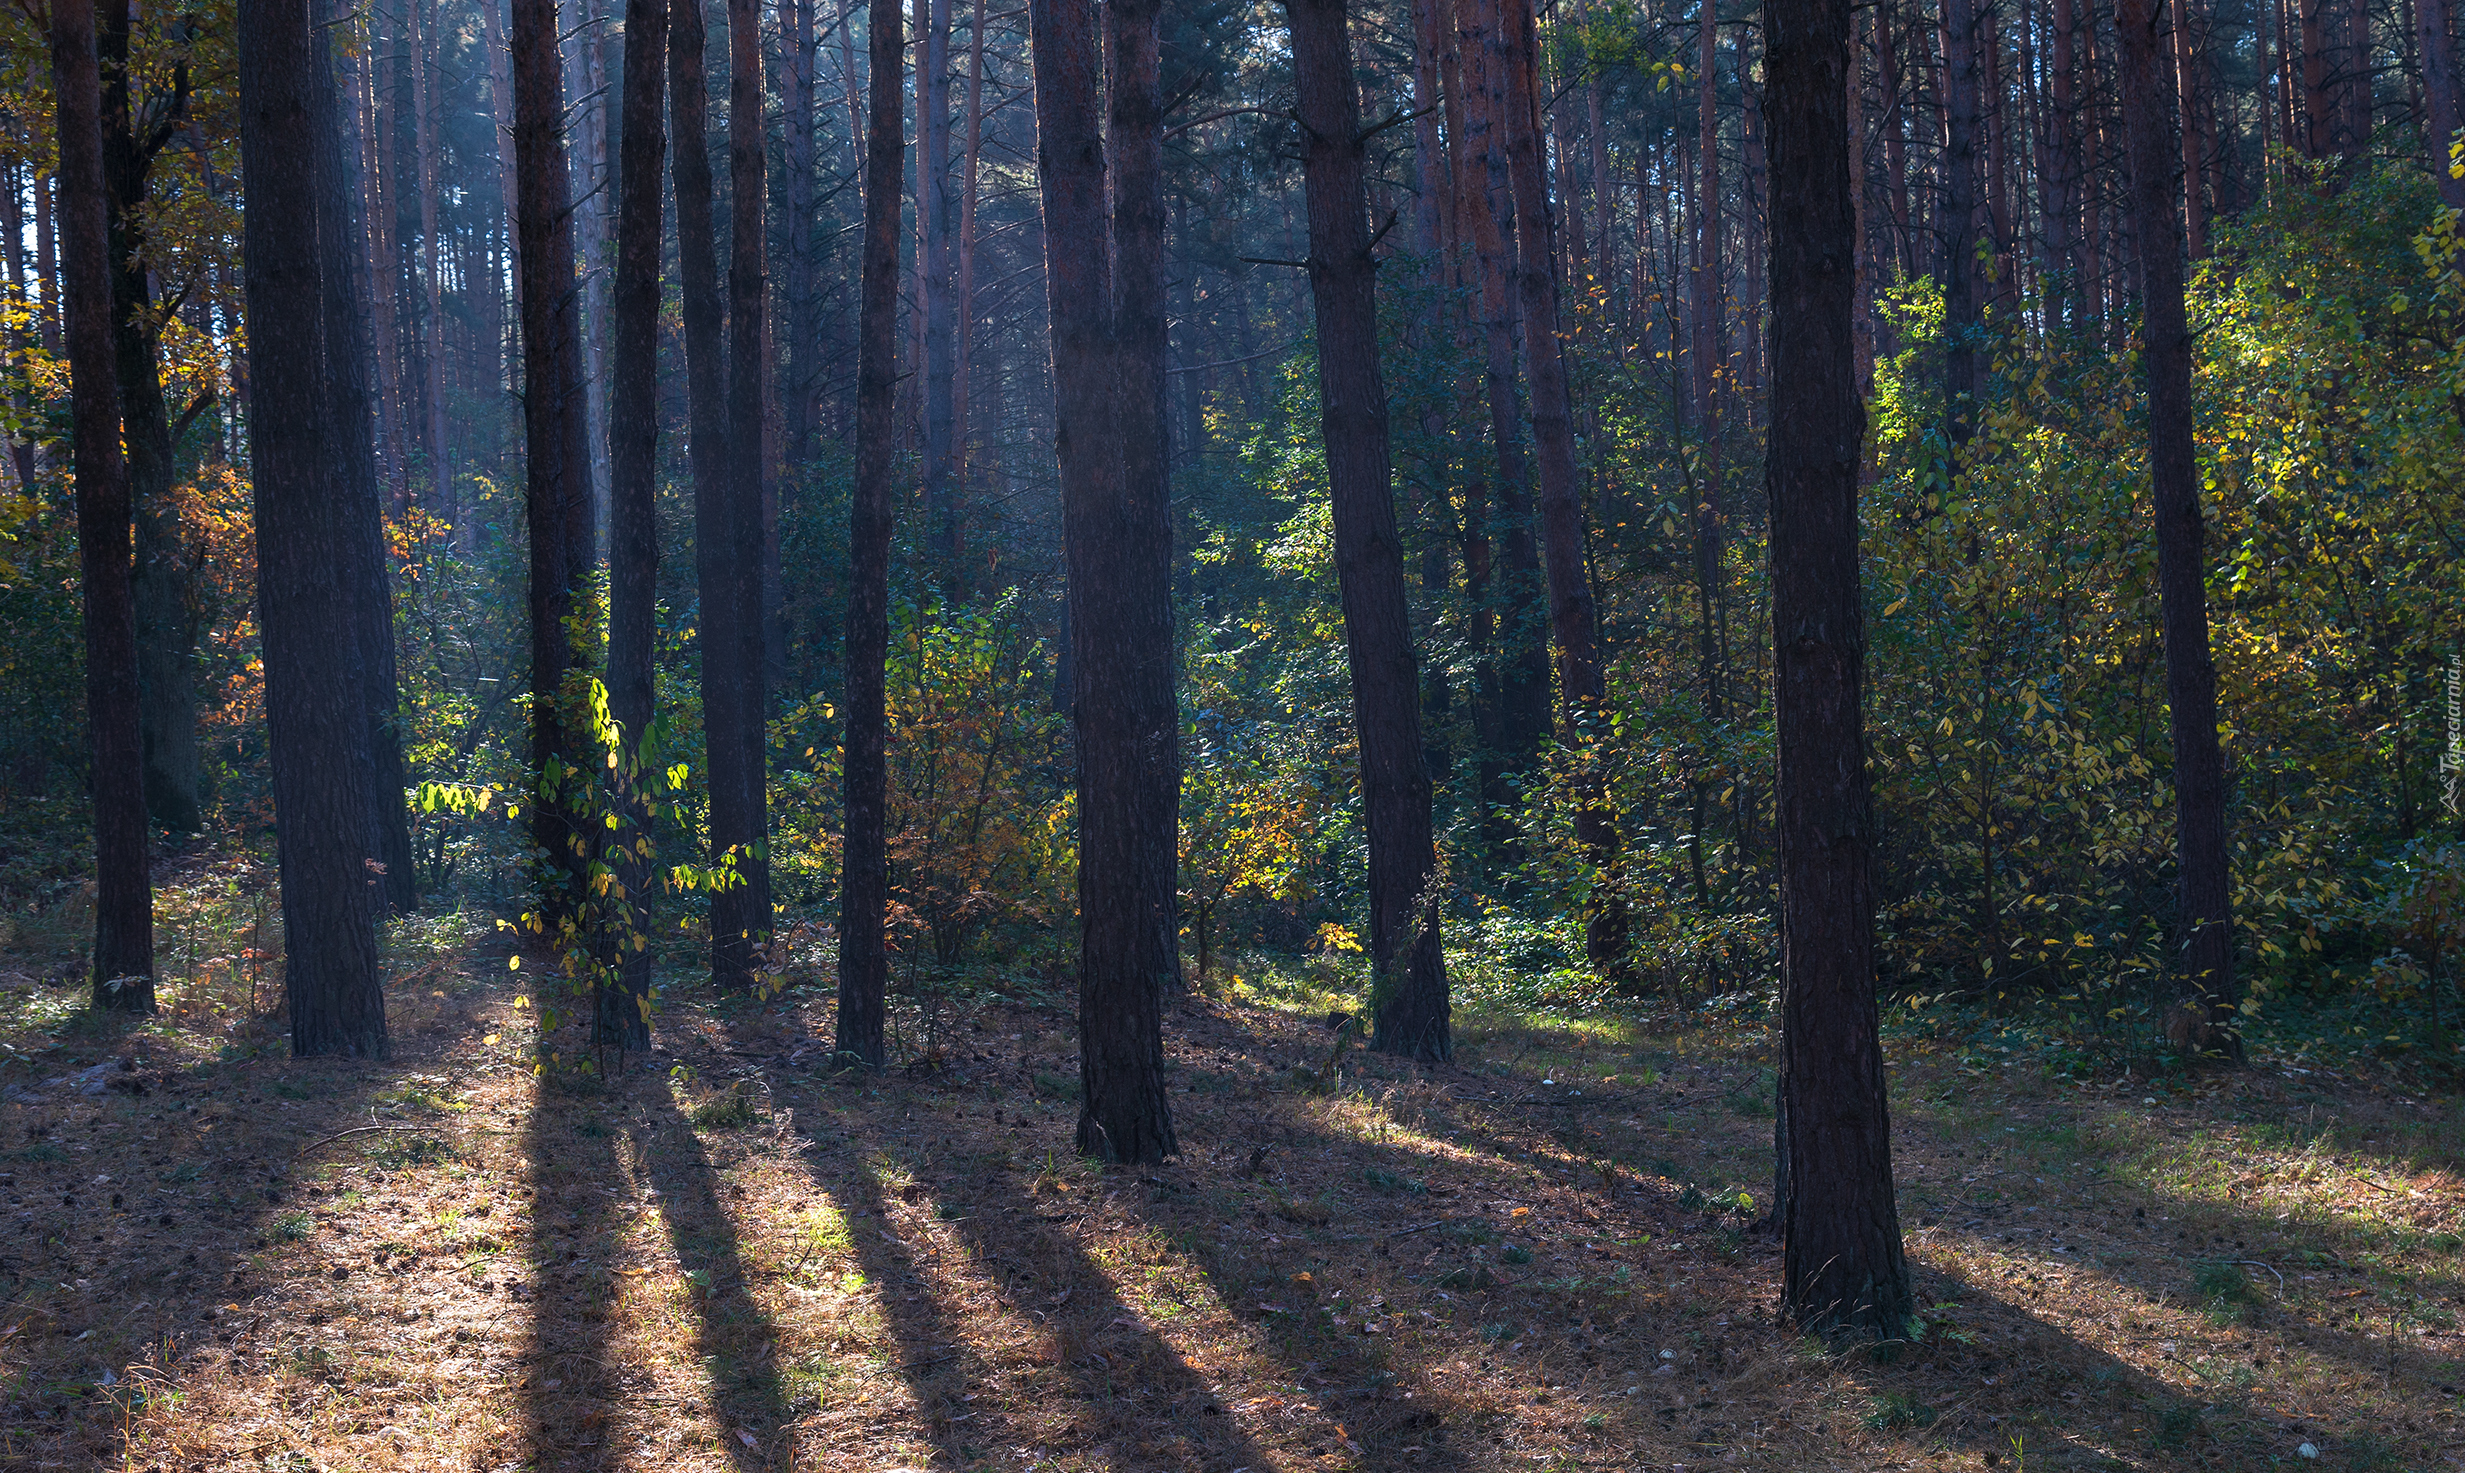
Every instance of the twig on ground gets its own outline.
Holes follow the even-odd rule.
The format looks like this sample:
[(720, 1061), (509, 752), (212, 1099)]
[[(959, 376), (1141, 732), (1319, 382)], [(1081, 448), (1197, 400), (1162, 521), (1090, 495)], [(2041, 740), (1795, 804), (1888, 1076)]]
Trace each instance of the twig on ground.
[(293, 1157), (295, 1161), (326, 1145), (352, 1136), (375, 1131), (405, 1131), (417, 1133), (425, 1128), (416, 1125), (383, 1123), (359, 1127), (326, 1137), (305, 1147)]

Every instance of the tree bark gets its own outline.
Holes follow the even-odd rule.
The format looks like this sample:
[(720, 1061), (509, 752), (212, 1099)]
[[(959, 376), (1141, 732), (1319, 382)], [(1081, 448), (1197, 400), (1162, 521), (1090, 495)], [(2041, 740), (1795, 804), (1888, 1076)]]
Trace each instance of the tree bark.
[(98, 905), (91, 978), (96, 1007), (142, 1013), (154, 1012), (151, 900), (146, 809), (142, 781), (129, 484), (120, 446), (120, 412), (114, 373), (112, 286), (101, 124), (101, 83), (92, 0), (53, 0), (51, 20), (64, 315), (71, 380), (76, 511), (81, 572)]
[[(725, 766), (714, 743), (710, 764), (712, 784), (730, 787), (735, 824), (723, 832), (713, 808), (712, 842), (735, 850), (741, 883), (716, 894), (712, 906), (714, 980), (723, 986), (748, 986), (771, 929), (771, 895), (767, 856), (767, 690), (763, 608), (765, 437), (766, 186), (759, 0), (729, 0), (731, 249), (728, 273), (728, 500), (719, 526), (697, 525), (697, 538), (708, 543), (716, 531), (729, 559), (716, 588), (704, 582), (703, 635), (706, 662), (713, 647), (726, 642), (731, 680), (720, 694), (734, 706), (730, 721), (735, 745)], [(706, 678), (705, 712), (714, 698)]]
[(361, 665), (356, 640), (334, 636), (354, 628), (348, 507), (328, 489), (335, 474), (319, 250), (314, 69), (327, 63), (307, 0), (251, 0), (238, 22), (242, 159), (248, 198), (244, 248), (261, 632), (286, 942), (286, 985), (294, 1053), (384, 1057), (388, 1050), (375, 922), (382, 893), (371, 852), (372, 777)]
[(415, 860), (409, 832), (405, 769), (399, 734), (399, 685), (380, 481), (376, 461), (365, 221), (361, 213), (360, 142), (356, 110), (346, 104), (331, 28), (346, 15), (346, 0), (325, 0), (328, 16), (314, 76), (319, 261), (336, 486), (349, 559), (346, 584), (351, 596), (353, 638), (361, 665), (371, 767), (371, 842), (383, 868), (383, 895), (391, 910), (407, 914), (418, 905)]
[(1940, 265), (1945, 303), (1943, 392), (1945, 432), (1954, 475), (1974, 427), (1977, 350), (1981, 329), (1976, 260), (1978, 86), (1976, 52), (1979, 19), (1974, 0), (1944, 0), (1942, 33), (1944, 50), (1945, 142), (1939, 235)]
[(430, 72), (436, 58), (425, 40), (425, 0), (410, 0), (406, 7), (410, 28), (414, 151), (419, 182), (420, 262), (424, 299), (420, 350), (423, 374), (422, 403), (422, 437), (432, 505), (440, 516), (455, 516), (457, 510), (447, 445), (447, 407), (444, 402), (446, 349), (439, 253), (436, 122), (433, 112)]
[[(1518, 220), (1519, 292), (1537, 468), (1549, 625), (1556, 652), (1561, 725), (1569, 747), (1583, 747), (1607, 719), (1595, 608), (1586, 560), (1581, 492), (1561, 322), (1561, 305), (1540, 126), (1536, 25), (1531, 0), (1504, 0), (1502, 15), (1508, 42), (1506, 115), (1509, 164)], [(1604, 977), (1628, 973), (1628, 919), (1611, 876), (1619, 845), (1618, 828), (1603, 781), (1592, 771), (1581, 781), (1574, 827), (1593, 877), (1584, 915), (1588, 962)]]
[[(1113, 317), (1117, 309), (1105, 223), (1105, 153), (1098, 89), (1098, 39), (1090, 0), (1031, 0), (1030, 13), (1055, 399), (1055, 444), (1062, 491), (1079, 829), (1081, 1109), (1077, 1147), (1113, 1162), (1153, 1162), (1178, 1151), (1161, 1072), (1161, 997), (1178, 961), (1171, 880), (1176, 862), (1177, 815), (1168, 801), (1178, 774), (1166, 507), (1130, 484), (1123, 465), (1124, 406)], [(1116, 139), (1142, 156), (1126, 162), (1116, 205), (1134, 217), (1124, 256), (1140, 249), (1138, 215), (1160, 208), (1154, 171), (1159, 155), (1155, 0), (1130, 0), (1107, 9), (1113, 37)], [(1160, 262), (1135, 262), (1136, 273), (1160, 272)]]
[(1522, 414), (1515, 363), (1516, 301), (1510, 287), (1518, 243), (1505, 111), (1506, 50), (1498, 0), (1459, 0), (1464, 22), (1461, 41), (1466, 77), (1466, 143), (1462, 157), (1466, 178), (1459, 199), (1469, 219), (1480, 284), (1485, 389), (1496, 471), (1479, 534), (1491, 543), (1490, 610), (1496, 652), (1490, 663), (1481, 793), (1492, 863), (1510, 863), (1515, 845), (1510, 814), (1518, 799), (1510, 780), (1530, 770), (1551, 728), (1547, 626), (1540, 558), (1533, 534), (1529, 474), (1522, 436)]
[(1776, 1221), (1784, 1237), (1782, 1312), (1808, 1331), (1900, 1337), (1915, 1304), (1896, 1213), (1873, 969), (1872, 822), (1862, 727), (1863, 638), (1856, 503), (1864, 414), (1855, 386), (1851, 324), (1855, 258), (1844, 91), (1850, 0), (1766, 0), (1764, 26), (1771, 157), (1772, 421), (1766, 480), (1770, 500), (1782, 940), (1782, 1052)]
[(2045, 128), (2048, 136), (2041, 171), (2044, 186), (2042, 209), (2050, 315), (2067, 325), (2075, 325), (2079, 311), (2078, 198), (2081, 176), (2075, 96), (2075, 0), (2052, 0), (2048, 98)]
[(2427, 117), (2432, 171), (2444, 203), (2451, 209), (2465, 209), (2465, 180), (2455, 173), (2452, 152), (2465, 121), (2461, 116), (2447, 0), (2415, 0), (2424, 100)]
[(918, 170), (915, 189), (919, 231), (917, 327), (922, 341), (922, 467), (925, 510), (934, 571), (947, 584), (954, 580), (959, 517), (955, 501), (953, 431), (954, 328), (951, 301), (951, 231), (949, 185), (950, 130), (949, 125), (949, 0), (917, 0), (918, 42), (915, 79)]
[(896, 459), (896, 325), (904, 155), (900, 78), (904, 48), (898, 7), (882, 2), (872, 9), (869, 42), (874, 87), (863, 168), (864, 209), (858, 335), (856, 466), (850, 517), (850, 562), (845, 640), (843, 772), (844, 814), (836, 1048), (869, 1068), (882, 1067), (887, 966), (885, 929), (888, 900), (886, 841), (886, 701), (887, 607)]
[(571, 628), (591, 565), (591, 496), (568, 168), (562, 132), (563, 98), (555, 0), (513, 0), (510, 15), (516, 152), (529, 570), (531, 762), (542, 787), (531, 803), (533, 845), (542, 852), (541, 902), (551, 926), (577, 916), (587, 884), (587, 846), (598, 837), (581, 831), (549, 780), (552, 773), (577, 769), (593, 781), (599, 766), (567, 678), (581, 669)]
[(630, 943), (648, 936), (653, 880), (651, 815), (641, 793), (647, 775), (644, 742), (656, 716), (655, 669), (658, 539), (656, 487), (658, 425), (657, 374), (661, 279), (665, 79), (669, 0), (627, 0), (623, 68), (615, 275), (612, 294), (612, 379), (610, 419), (610, 611), (607, 682), (609, 707), (622, 747), (618, 769), (633, 832), (625, 836), (616, 878), (624, 888), (632, 937), (619, 937), (620, 959), (594, 999), (595, 1034), (601, 1046), (639, 1053), (649, 1047), (651, 955)]
[(1421, 747), (1419, 679), (1406, 594), (1403, 552), (1393, 501), (1387, 399), (1378, 354), (1376, 263), (1371, 256), (1363, 177), (1366, 157), (1344, 0), (1288, 0), (1297, 109), (1305, 141), (1304, 167), (1322, 426), (1334, 518), (1336, 559), (1358, 736), (1370, 879), (1373, 1046), (1383, 1052), (1434, 1062), (1452, 1057), (1428, 774)]
[(2119, 68), (2140, 273), (2143, 356), (2148, 385), (2149, 454), (2159, 559), (2159, 586), (2174, 767), (2184, 1003), (2198, 1013), (2200, 1045), (2241, 1058), (2238, 999), (2233, 971), (2223, 763), (2217, 728), (2216, 686), (2207, 619), (2199, 477), (2195, 452), (2191, 386), (2192, 342), (2187, 322), (2173, 171), (2177, 156), (2169, 133), (2158, 13), (2153, 0), (2118, 0)]
[(788, 476), (800, 480), (811, 451), (816, 395), (822, 380), (818, 326), (815, 320), (813, 235), (816, 144), (814, 0), (783, 0), (780, 90), (784, 128), (785, 198), (781, 297), (788, 377), (782, 392), (784, 458)]
[(102, 75), (103, 167), (108, 198), (113, 340), (120, 419), (135, 534), (133, 597), (137, 608), (139, 711), (146, 807), (156, 821), (173, 830), (194, 831), (202, 824), (194, 664), (200, 622), (195, 591), (197, 549), (185, 533), (172, 492), (177, 476), (176, 452), (160, 371), (161, 315), (153, 298), (153, 270), (143, 229), (153, 162), (189, 113), (187, 67), (175, 67), (169, 96), (152, 98), (144, 137), (138, 131), (131, 65), (131, 16), (128, 8), (106, 6), (97, 17), (97, 49)]

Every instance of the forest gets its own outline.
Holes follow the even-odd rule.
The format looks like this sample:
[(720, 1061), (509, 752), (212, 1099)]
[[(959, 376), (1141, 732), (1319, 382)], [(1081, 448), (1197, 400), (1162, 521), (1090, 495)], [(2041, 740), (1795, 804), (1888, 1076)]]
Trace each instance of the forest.
[(17, 0), (0, 44), (0, 1196), (0, 1469), (1046, 1470), (2441, 1468), (2465, 1445), (2465, 330), (2465, 146), (2449, 0), (631, 0)]

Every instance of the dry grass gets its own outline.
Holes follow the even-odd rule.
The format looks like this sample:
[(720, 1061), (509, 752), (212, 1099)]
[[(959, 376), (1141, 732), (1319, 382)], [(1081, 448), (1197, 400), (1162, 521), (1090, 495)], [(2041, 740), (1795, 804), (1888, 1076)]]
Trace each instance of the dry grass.
[(0, 1234), (0, 1469), (752, 1469), (2081, 1468), (2449, 1467), (2459, 1446), (2457, 1109), (2361, 1083), (2257, 1069), (2160, 1096), (2135, 1080), (2084, 1090), (1979, 1071), (1911, 1044), (1896, 1049), (1902, 1194), (1928, 1329), (1889, 1361), (1809, 1344), (1773, 1322), (1776, 1249), (1748, 1226), (1770, 1171), (1764, 1034), (1702, 1016), (1466, 1027), (1457, 1065), (1422, 1072), (1354, 1053), (1335, 1094), (1302, 1088), (1290, 1066), (1324, 1060), (1323, 1018), (1255, 1003), (1188, 1002), (1167, 1019), (1182, 1159), (1167, 1168), (1104, 1172), (1071, 1158), (1073, 1028), (1060, 1010), (1008, 1004), (959, 1021), (929, 1068), (828, 1077), (822, 1001), (733, 1010), (672, 1001), (652, 1061), (597, 1092), (542, 1087), (502, 960), (431, 967), (393, 999), (398, 1058), (381, 1065), (252, 1058), (213, 1008), (116, 1034), (40, 1001), (68, 995), (20, 977), (9, 1086), (124, 1057), (98, 1097), (54, 1087), (0, 1108), (0, 1181), (15, 1225)]

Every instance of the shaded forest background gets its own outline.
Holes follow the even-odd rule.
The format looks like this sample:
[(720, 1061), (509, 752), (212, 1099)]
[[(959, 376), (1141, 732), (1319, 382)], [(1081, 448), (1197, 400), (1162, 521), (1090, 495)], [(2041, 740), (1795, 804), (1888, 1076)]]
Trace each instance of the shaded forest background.
[[(1776, 972), (1772, 727), (1763, 437), (1768, 432), (1763, 97), (1754, 13), (1561, 1), (1540, 13), (1537, 86), (1583, 519), (1609, 692), (1596, 727), (1555, 725), (1534, 514), (1536, 424), (1497, 232), (1517, 227), (1502, 151), (1483, 142), (1484, 51), (1499, 19), (1475, 0), (1354, 8), (1397, 491), (1443, 876), (1444, 924), (1458, 994), (1579, 1008), (1623, 990), (1742, 1001), (1767, 993)], [(1900, 999), (2049, 1000), (2101, 1029), (2144, 1032), (2175, 993), (2172, 805), (2112, 14), (2093, 0), (1887, 1), (1860, 11), (1859, 342), (1872, 420), (1863, 498), (1882, 981)], [(2464, 310), (2448, 21), (2436, 0), (2177, 5), (2171, 29), (2218, 699), (2225, 725), (2238, 968), (2264, 1021), (2274, 999), (2330, 1004), (2388, 1048), (2453, 1055), (2440, 998), (2465, 866), (2453, 846)], [(887, 665), (893, 1020), (922, 1048), (942, 998), (1072, 969), (1076, 860), (1043, 238), (1025, 8), (917, 0), (912, 62), (896, 79), (870, 66), (863, 10), (788, 0), (761, 12), (758, 119), (710, 110), (721, 261), (757, 217), (770, 263), (759, 421), (770, 860), (779, 935), (762, 963), (780, 979), (831, 967), (841, 834), (842, 648), (854, 479), (862, 115), (882, 86), (899, 88), (910, 139), (896, 328), (899, 462)], [(1200, 986), (1234, 986), (1246, 955), (1306, 953), (1353, 970), (1369, 932), (1358, 768), (1319, 422), (1290, 44), (1279, 9), (1193, 0), (1164, 8), (1168, 406), (1183, 775), (1180, 886), (1185, 968)], [(513, 910), (532, 835), (505, 815), (536, 776), (525, 768), (529, 622), (506, 13), (459, 0), (399, 0), (335, 14), (364, 183), (369, 326), (416, 888), (436, 909)], [(232, 845), (271, 858), (272, 804), (255, 617), (233, 12), (226, 4), (105, 19), (105, 156), (125, 277), (117, 362), (128, 416), (147, 809), (168, 850)], [(45, 34), (25, 13), (0, 15), (0, 251), (7, 257), (5, 493), (0, 495), (0, 886), (26, 925), (75, 913), (91, 862), (85, 835), (88, 759)], [(702, 854), (707, 835), (700, 587), (673, 232), (658, 340), (659, 704), (684, 781), (658, 820), (663, 854)], [(604, 559), (621, 16), (585, 0), (560, 22), (596, 525)], [(731, 139), (759, 127), (768, 193), (752, 217), (733, 207)], [(1587, 957), (1581, 917), (1617, 902), (1631, 922), (1616, 957)], [(692, 936), (706, 923), (706, 890), (663, 897), (655, 934)], [(1587, 845), (1577, 818), (1604, 792), (1619, 842)]]

